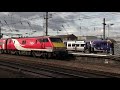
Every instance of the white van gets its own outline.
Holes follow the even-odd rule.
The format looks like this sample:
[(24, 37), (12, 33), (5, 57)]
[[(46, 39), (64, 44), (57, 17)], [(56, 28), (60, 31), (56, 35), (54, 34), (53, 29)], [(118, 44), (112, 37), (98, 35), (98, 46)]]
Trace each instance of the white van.
[(84, 51), (85, 47), (85, 41), (63, 41), (66, 46), (68, 51)]

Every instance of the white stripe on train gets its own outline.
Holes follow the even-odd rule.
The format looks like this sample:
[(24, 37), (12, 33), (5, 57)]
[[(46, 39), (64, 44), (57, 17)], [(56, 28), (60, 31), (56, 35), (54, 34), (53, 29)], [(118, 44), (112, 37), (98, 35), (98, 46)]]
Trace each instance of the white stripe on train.
[(48, 48), (50, 49), (38, 49), (26, 48), (22, 47), (22, 46), (16, 39), (12, 39), (13, 42), (15, 42), (14, 45), (17, 50), (28, 51), (34, 50), (35, 51), (42, 51), (53, 52), (53, 49)]

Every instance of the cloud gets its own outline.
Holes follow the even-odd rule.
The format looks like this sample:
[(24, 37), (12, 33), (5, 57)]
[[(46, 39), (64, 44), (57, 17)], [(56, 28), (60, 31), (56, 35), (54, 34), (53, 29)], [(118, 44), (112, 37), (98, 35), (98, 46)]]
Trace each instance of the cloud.
[[(114, 33), (110, 35), (112, 36), (116, 36), (114, 34), (120, 35), (120, 31), (119, 30), (120, 26), (119, 21), (120, 23), (120, 14), (116, 14), (115, 12), (50, 12), (49, 15), (49, 20), (48, 18), (49, 24), (48, 22), (49, 30), (50, 31), (48, 31), (50, 35), (56, 35), (57, 33), (60, 34), (65, 34), (69, 33), (70, 34), (74, 34), (78, 36), (81, 35), (99, 35), (103, 34), (102, 29), (103, 31), (103, 18), (106, 18), (106, 24), (114, 23), (114, 26), (111, 27), (111, 33)], [(45, 21), (44, 16), (45, 18), (45, 12), (0, 12), (0, 21), (5, 25), (1, 27), (8, 30), (5, 30), (8, 32), (10, 32), (9, 29), (12, 29), (13, 31), (12, 33), (17, 31), (14, 30), (18, 30), (20, 31), (16, 33), (21, 33), (26, 34), (23, 32), (30, 32), (31, 30), (32, 29), (36, 31), (38, 31), (31, 35), (43, 35), (45, 32)], [(5, 21), (3, 20), (6, 20), (9, 25), (6, 25)], [(24, 21), (21, 25), (20, 21)], [(28, 21), (31, 24), (29, 25), (28, 26)], [(18, 23), (16, 24), (10, 24), (12, 23)], [(50, 15), (50, 14), (52, 14), (52, 18)], [(106, 30), (106, 34), (107, 36), (107, 32)], [(64, 27), (64, 28), (62, 27), (63, 25)], [(4, 32), (6, 32), (5, 31), (1, 31)], [(106, 29), (107, 31), (107, 26)], [(96, 30), (93, 29), (95, 28)], [(57, 32), (58, 31), (60, 32)]]

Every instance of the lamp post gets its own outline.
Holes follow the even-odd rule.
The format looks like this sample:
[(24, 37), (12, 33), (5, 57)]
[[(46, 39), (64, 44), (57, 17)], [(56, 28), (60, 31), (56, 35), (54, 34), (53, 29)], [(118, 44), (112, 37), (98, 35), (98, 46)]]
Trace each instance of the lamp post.
[(108, 36), (109, 38), (109, 34), (110, 26), (113, 26), (115, 24), (108, 24)]

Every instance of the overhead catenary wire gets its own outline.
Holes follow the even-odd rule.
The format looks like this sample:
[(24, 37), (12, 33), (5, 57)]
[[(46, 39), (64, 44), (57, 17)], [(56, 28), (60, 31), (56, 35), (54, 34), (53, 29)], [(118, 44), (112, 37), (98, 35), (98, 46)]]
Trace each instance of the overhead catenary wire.
[(10, 30), (12, 33), (12, 31), (6, 20), (4, 20), (6, 24)]
[(69, 33), (68, 32), (64, 26), (63, 24), (62, 26), (66, 32), (68, 36)]
[[(84, 20), (94, 19), (96, 17), (96, 18), (99, 18), (100, 15), (86, 15), (84, 13), (82, 14), (83, 17), (79, 18)], [(100, 26), (100, 27), (102, 27), (102, 24), (101, 23), (99, 25), (98, 24), (95, 24), (95, 25), (93, 24), (93, 22), (91, 24), (93, 24), (93, 25), (89, 25), (92, 28), (92, 26), (94, 27), (94, 26), (97, 26), (98, 25), (98, 27)], [(20, 24), (23, 25), (24, 22), (27, 23), (27, 21), (28, 19), (26, 19), (22, 21), (19, 21)], [(79, 20), (79, 19), (68, 19), (68, 20), (66, 19), (67, 21), (72, 21), (73, 20), (73, 21)], [(106, 15), (107, 16), (108, 13), (104, 14), (104, 17)], [(81, 27), (89, 27), (84, 25), (84, 26), (81, 26)], [(6, 24), (11, 25), (12, 23), (9, 24), (9, 23)], [(38, 17), (36, 17), (37, 19)], [(60, 23), (62, 23), (61, 21)], [(54, 13), (51, 13), (54, 14)], [(81, 14), (80, 14), (81, 15)], [(100, 17), (101, 18), (101, 17)], [(59, 21), (58, 21), (59, 22)], [(16, 23), (17, 23), (17, 22)], [(56, 24), (56, 23), (55, 23)], [(65, 27), (66, 28), (66, 27)]]
[[(22, 22), (27, 22), (31, 20), (38, 19), (40, 19), (40, 17), (36, 17), (34, 18), (23, 20), (21, 20), (17, 22), (13, 23), (9, 23), (9, 24), (7, 22), (7, 25), (12, 25), (22, 23), (20, 22), (24, 23)], [(5, 25), (6, 27), (6, 25), (2, 23), (4, 27)]]
[[(20, 17), (20, 21), (16, 23), (10, 23), (8, 24), (6, 20), (2, 20), (6, 23), (4, 25), (1, 21), (0, 24), (3, 26), (9, 26), (7, 27), (11, 30), (10, 31), (12, 31), (10, 28), (9, 24), (10, 25), (15, 24), (13, 25), (18, 24), (19, 24), (19, 23), (24, 26), (23, 23), (24, 22), (26, 22), (29, 26), (32, 31), (33, 29), (31, 25), (27, 20), (37, 19), (38, 17), (37, 18), (33, 18), (22, 21)], [(20, 31), (18, 30), (14, 30), (18, 32)], [(35, 31), (34, 30), (34, 32), (35, 32)]]

